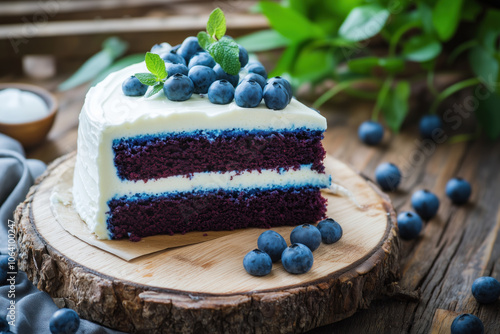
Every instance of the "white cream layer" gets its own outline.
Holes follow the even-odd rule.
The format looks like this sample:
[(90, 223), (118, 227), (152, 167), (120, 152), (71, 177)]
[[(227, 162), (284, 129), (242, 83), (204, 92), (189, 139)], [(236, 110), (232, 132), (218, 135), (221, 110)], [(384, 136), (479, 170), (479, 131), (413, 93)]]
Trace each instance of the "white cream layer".
[[(173, 190), (173, 181), (160, 181), (153, 191), (144, 189), (156, 183), (151, 181), (141, 186), (124, 183), (119, 179), (113, 161), (112, 141), (117, 138), (172, 132), (193, 131), (202, 129), (209, 130), (255, 129), (268, 130), (307, 128), (313, 130), (326, 130), (326, 118), (294, 99), (284, 110), (269, 110), (263, 103), (257, 108), (240, 108), (234, 102), (227, 105), (216, 105), (209, 102), (207, 98), (194, 95), (186, 102), (171, 102), (161, 93), (151, 98), (124, 96), (121, 88), (122, 82), (129, 76), (139, 72), (147, 72), (145, 63), (140, 63), (111, 74), (104, 80), (88, 92), (80, 117), (78, 133), (78, 151), (75, 169), (73, 194), (77, 211), (90, 228), (99, 238), (109, 239), (106, 223), (107, 202), (118, 194), (127, 194), (132, 192), (130, 187), (137, 187), (133, 192), (143, 193), (150, 191), (157, 193), (168, 191), (159, 189), (169, 183)], [(275, 178), (277, 183), (284, 173), (277, 175), (268, 174), (268, 181)], [(317, 182), (316, 176), (309, 170), (309, 182)], [(224, 180), (209, 181), (197, 178), (200, 185), (204, 182), (224, 182)], [(251, 182), (244, 179), (238, 179), (240, 183)], [(287, 176), (290, 183), (294, 175)], [(263, 175), (254, 175), (259, 178)]]

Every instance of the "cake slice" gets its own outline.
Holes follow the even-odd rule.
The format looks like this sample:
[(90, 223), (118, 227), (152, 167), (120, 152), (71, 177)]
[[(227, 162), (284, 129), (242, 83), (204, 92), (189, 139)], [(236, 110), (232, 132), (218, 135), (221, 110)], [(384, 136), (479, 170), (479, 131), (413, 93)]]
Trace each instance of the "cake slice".
[(204, 95), (195, 95), (183, 102), (168, 101), (162, 93), (149, 98), (124, 96), (120, 85), (128, 76), (148, 70), (143, 62), (126, 68), (110, 75), (88, 93), (80, 117), (78, 136), (78, 150), (74, 176), (74, 203), (77, 211), (97, 237), (103, 239), (139, 238), (159, 234), (184, 233), (194, 231), (229, 230), (251, 227), (265, 228), (316, 222), (325, 216), (326, 202), (319, 189), (330, 186), (330, 176), (325, 174), (323, 162), (325, 154), (321, 141), (327, 120), (318, 113), (294, 99), (284, 110), (270, 110), (263, 103), (255, 108), (241, 108), (233, 102), (225, 105), (211, 104)]

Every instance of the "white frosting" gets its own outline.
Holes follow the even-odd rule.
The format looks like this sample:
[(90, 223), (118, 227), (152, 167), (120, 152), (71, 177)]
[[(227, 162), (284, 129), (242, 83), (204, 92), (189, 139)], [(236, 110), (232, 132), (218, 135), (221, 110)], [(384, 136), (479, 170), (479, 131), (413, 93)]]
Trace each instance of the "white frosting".
[(210, 103), (207, 98), (193, 95), (189, 100), (182, 102), (171, 102), (161, 93), (150, 98), (125, 96), (121, 89), (122, 82), (130, 75), (147, 71), (145, 63), (140, 63), (111, 74), (104, 80), (88, 92), (80, 117), (77, 160), (75, 168), (73, 192), (76, 210), (94, 233), (100, 238), (110, 239), (106, 226), (106, 213), (109, 209), (107, 205), (108, 200), (116, 196), (139, 193), (154, 194), (171, 191), (187, 191), (195, 189), (236, 188), (241, 187), (248, 188), (257, 187), (293, 185), (329, 185), (329, 177), (318, 173), (305, 166), (301, 170), (281, 172), (273, 171), (235, 173), (197, 173), (191, 178), (180, 177), (176, 176), (147, 182), (120, 181), (113, 162), (112, 139), (139, 135), (200, 130), (256, 129), (267, 130), (306, 128), (314, 130), (326, 130), (326, 119), (316, 112), (294, 99), (284, 110), (270, 110), (262, 103), (259, 107), (250, 109), (238, 107), (234, 102), (226, 105), (218, 105)]

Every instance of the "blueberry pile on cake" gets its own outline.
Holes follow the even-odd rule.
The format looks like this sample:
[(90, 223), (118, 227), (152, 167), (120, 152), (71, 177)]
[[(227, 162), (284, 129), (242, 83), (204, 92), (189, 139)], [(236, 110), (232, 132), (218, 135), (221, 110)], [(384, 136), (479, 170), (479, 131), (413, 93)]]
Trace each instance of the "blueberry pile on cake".
[(92, 232), (102, 239), (117, 239), (128, 238), (135, 241), (147, 236), (202, 231), (231, 230), (251, 227), (264, 228), (317, 222), (325, 217), (326, 201), (319, 190), (330, 186), (330, 176), (326, 174), (323, 162), (325, 154), (321, 141), (327, 121), (317, 112), (292, 98), (290, 84), (284, 78), (268, 78), (264, 68), (259, 62), (249, 62), (245, 50), (239, 46), (241, 71), (237, 75), (226, 72), (211, 55), (200, 47), (196, 38), (188, 38), (182, 45), (172, 48), (166, 42), (156, 46), (146, 56), (146, 61), (115, 72), (88, 92), (80, 117), (78, 147), (73, 190), (75, 208)]

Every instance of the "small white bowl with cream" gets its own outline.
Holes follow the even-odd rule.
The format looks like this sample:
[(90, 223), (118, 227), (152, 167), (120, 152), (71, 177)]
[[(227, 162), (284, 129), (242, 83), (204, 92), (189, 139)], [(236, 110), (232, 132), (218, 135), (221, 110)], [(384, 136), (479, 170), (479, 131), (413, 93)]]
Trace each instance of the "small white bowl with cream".
[(20, 141), (25, 148), (30, 148), (42, 142), (52, 127), (58, 107), (57, 101), (51, 93), (41, 87), (25, 84), (5, 83), (0, 85), (0, 132)]

